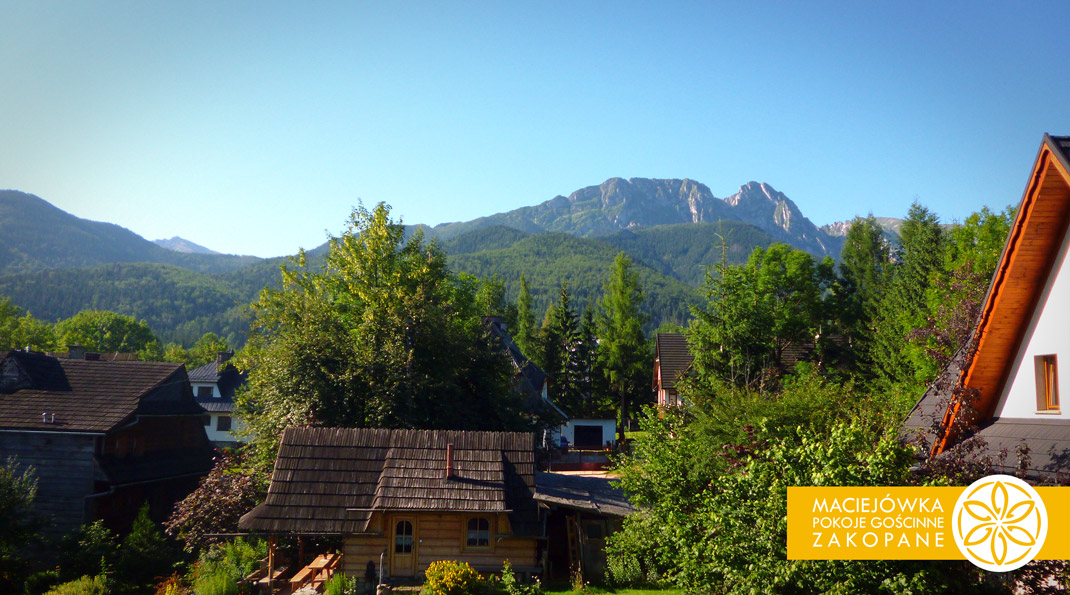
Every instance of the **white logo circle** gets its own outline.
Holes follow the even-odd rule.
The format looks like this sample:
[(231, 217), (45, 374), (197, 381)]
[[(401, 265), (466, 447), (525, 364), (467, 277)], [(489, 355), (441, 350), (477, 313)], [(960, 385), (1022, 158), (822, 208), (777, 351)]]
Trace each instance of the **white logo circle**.
[(1045, 540), (1047, 531), (1047, 516), (1043, 501), (1034, 488), (1016, 477), (1005, 475), (991, 475), (978, 480), (965, 489), (956, 503), (952, 517), (952, 532), (956, 543), (963, 555), (977, 566), (990, 571), (1004, 572), (1016, 569), (1031, 561), (1039, 552)]

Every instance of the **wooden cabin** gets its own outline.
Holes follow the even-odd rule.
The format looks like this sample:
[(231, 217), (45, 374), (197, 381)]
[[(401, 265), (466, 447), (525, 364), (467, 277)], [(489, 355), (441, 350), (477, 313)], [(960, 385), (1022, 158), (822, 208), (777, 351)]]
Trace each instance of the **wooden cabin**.
[[(1036, 477), (1070, 471), (1070, 411), (1060, 408), (1059, 364), (1070, 359), (1070, 231), (1070, 137), (1044, 136), (999, 263), (984, 301), (977, 326), (969, 342), (916, 405), (905, 424), (905, 433), (926, 435), (935, 457), (968, 436), (965, 427), (973, 425), (993, 460), (1003, 448), (1013, 454), (1021, 444), (1029, 448), (1028, 472)], [(1001, 471), (1012, 472), (1017, 462), (1006, 461)]]
[(585, 579), (602, 580), (606, 574), (606, 556), (605, 547), (607, 537), (621, 528), (624, 517), (636, 511), (622, 492), (607, 476), (570, 475), (555, 473), (537, 473), (535, 500), (546, 510), (547, 566), (545, 573), (547, 580), (569, 580), (577, 568)]
[(149, 502), (151, 515), (157, 521), (167, 518), (174, 503), (194, 490), (200, 479), (211, 469), (214, 452), (203, 430), (204, 410), (195, 402), (183, 364), (95, 359), (82, 351), (73, 351), (70, 357), (57, 357), (36, 352), (14, 351), (0, 354), (0, 459), (15, 456), (20, 464), (34, 467), (38, 482), (36, 510), (53, 521), (50, 530), (61, 535), (100, 518), (113, 530), (127, 530), (142, 502)]
[(657, 333), (655, 340), (655, 350), (653, 374), (653, 389), (656, 394), (658, 408), (677, 406), (683, 402), (679, 395), (676, 384), (686, 374), (695, 358), (691, 353), (685, 335), (678, 333)]
[(284, 432), (266, 500), (240, 519), (240, 530), (274, 536), (341, 536), (343, 543), (342, 573), (356, 577), (364, 576), (370, 562), (378, 569), (382, 555), (384, 579), (421, 578), (430, 563), (440, 560), (464, 561), (481, 571), (499, 571), (507, 558), (518, 573), (539, 573), (544, 531), (535, 499), (535, 436), (529, 433), (327, 428), (291, 428)]

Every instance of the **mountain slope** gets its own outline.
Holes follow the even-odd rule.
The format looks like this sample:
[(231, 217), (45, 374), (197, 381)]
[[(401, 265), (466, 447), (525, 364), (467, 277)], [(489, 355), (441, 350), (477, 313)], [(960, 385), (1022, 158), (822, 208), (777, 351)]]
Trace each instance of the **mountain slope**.
[(724, 199), (716, 198), (706, 185), (688, 179), (611, 178), (600, 185), (577, 190), (567, 197), (558, 196), (541, 204), (464, 222), (441, 224), (433, 228), (433, 234), (446, 240), (476, 229), (494, 226), (505, 226), (530, 234), (552, 231), (587, 237), (599, 237), (662, 225), (686, 223), (712, 223), (722, 220), (749, 223), (775, 239), (820, 256), (837, 256), (842, 242), (816, 227), (787, 196), (766, 184), (751, 182), (740, 187), (739, 193)]
[(147, 262), (164, 263), (202, 272), (218, 272), (238, 269), (261, 259), (249, 256), (185, 254), (165, 249), (118, 225), (82, 219), (65, 212), (36, 196), (12, 190), (2, 190), (0, 194), (0, 275), (55, 269), (85, 267), (120, 262)]
[[(577, 312), (600, 299), (603, 285), (609, 276), (612, 262), (619, 250), (606, 242), (559, 233), (544, 233), (521, 239), (509, 247), (449, 256), (451, 269), (483, 277), (497, 275), (505, 281), (510, 299), (516, 299), (521, 274), (526, 278), (533, 296), (534, 309), (538, 318), (552, 299), (556, 300), (562, 281), (567, 281)], [(701, 303), (700, 291), (634, 258), (636, 262), (635, 270), (646, 297), (643, 308), (652, 317), (647, 329), (655, 328), (662, 322), (685, 323), (690, 317), (690, 305)]]
[(667, 275), (671, 275), (689, 285), (697, 287), (704, 283), (707, 268), (719, 264), (723, 258), (730, 264), (744, 263), (756, 246), (764, 248), (775, 242), (773, 237), (751, 225), (736, 221), (721, 221), (716, 223), (680, 224), (658, 226), (634, 231), (625, 231), (598, 239), (628, 253), (635, 260), (641, 261)]
[(208, 254), (217, 255), (221, 253), (215, 251), (178, 236), (174, 236), (169, 239), (158, 239), (153, 241), (156, 245), (172, 251), (189, 254)]
[(0, 293), (38, 318), (51, 321), (67, 318), (85, 309), (105, 309), (145, 320), (162, 341), (176, 341), (191, 345), (205, 332), (211, 331), (226, 337), (232, 345), (242, 343), (248, 331), (248, 323), (244, 318), (244, 306), (253, 298), (246, 292), (240, 291), (236, 284), (226, 282), (209, 275), (170, 265), (154, 263), (114, 263), (97, 267), (73, 269), (55, 269), (0, 277)]

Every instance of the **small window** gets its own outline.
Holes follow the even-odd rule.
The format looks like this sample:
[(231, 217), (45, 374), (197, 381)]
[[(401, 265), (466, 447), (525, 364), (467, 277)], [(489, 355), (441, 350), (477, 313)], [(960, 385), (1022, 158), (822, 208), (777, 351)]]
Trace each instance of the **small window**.
[(1037, 411), (1060, 411), (1059, 400), (1057, 365), (1056, 355), (1040, 355), (1034, 358), (1035, 363), (1037, 398)]
[(413, 541), (413, 527), (411, 522), (402, 520), (397, 522), (395, 530), (395, 553), (402, 554), (407, 554), (412, 553)]
[(472, 518), (467, 521), (467, 530), (466, 547), (489, 547), (490, 543), (490, 524), (487, 518)]
[(230, 416), (219, 416), (217, 422), (217, 431), (228, 431), (231, 429), (232, 421)]
[(211, 419), (212, 419), (210, 415), (204, 415), (203, 417), (202, 415), (203, 421), (203, 425), (207, 427), (211, 427)]
[(589, 539), (602, 539), (605, 537), (605, 533), (602, 522), (591, 522), (586, 525), (586, 534)]
[(213, 388), (210, 386), (199, 386), (197, 389), (197, 398), (208, 398), (213, 397)]

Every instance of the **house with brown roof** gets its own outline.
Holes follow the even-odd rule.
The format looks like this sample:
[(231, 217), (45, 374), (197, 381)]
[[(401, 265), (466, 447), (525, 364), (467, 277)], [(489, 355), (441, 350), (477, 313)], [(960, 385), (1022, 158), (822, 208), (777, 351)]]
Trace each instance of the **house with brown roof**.
[(678, 333), (658, 333), (655, 338), (655, 349), (653, 375), (653, 389), (656, 394), (658, 408), (682, 405), (676, 383), (686, 374), (695, 357), (691, 354), (685, 335)]
[(183, 364), (115, 360), (105, 361), (77, 352), (67, 359), (34, 352), (14, 351), (0, 354), (0, 458), (17, 457), (19, 464), (33, 466), (38, 479), (37, 510), (53, 520), (52, 531), (63, 533), (100, 518), (116, 531), (127, 528), (143, 502), (148, 502), (154, 519), (161, 520), (169, 515), (174, 502), (190, 493), (211, 467), (214, 452), (203, 430), (203, 410), (194, 400)]
[[(1070, 137), (1044, 136), (999, 262), (985, 298), (973, 337), (911, 411), (904, 433), (927, 436), (934, 457), (947, 450), (974, 432), (984, 441), (987, 454), (998, 462), (1001, 449), (1013, 454), (1023, 445), (1029, 450), (1028, 473), (1038, 476), (1070, 471), (1070, 412), (1060, 407), (1059, 364), (1070, 356)], [(1012, 472), (1018, 461), (1004, 460), (1001, 471)]]
[(462, 431), (313, 428), (290, 428), (284, 432), (265, 501), (241, 518), (240, 530), (270, 536), (341, 536), (343, 543), (342, 571), (351, 576), (364, 576), (369, 564), (378, 569), (382, 558), (384, 580), (420, 576), (434, 560), (461, 560), (482, 571), (500, 570), (506, 558), (520, 574), (540, 572), (544, 545), (542, 520), (535, 494), (535, 434), (528, 433)]
[(210, 441), (221, 447), (234, 446), (243, 439), (235, 432), (242, 428), (241, 422), (234, 417), (234, 397), (237, 389), (245, 385), (249, 374), (240, 371), (228, 362), (233, 356), (233, 351), (218, 354), (215, 360), (197, 368), (189, 372), (189, 379), (197, 401), (208, 413), (204, 419), (206, 432)]

